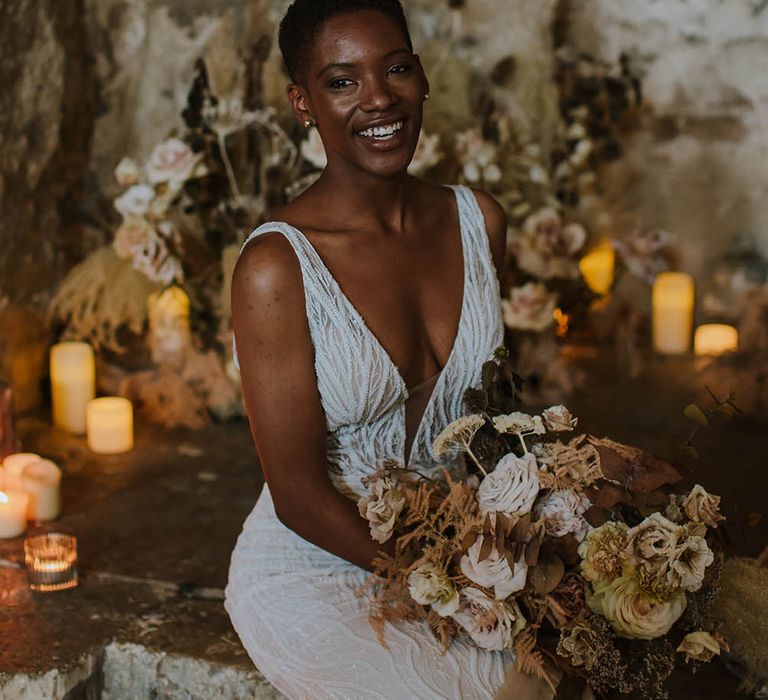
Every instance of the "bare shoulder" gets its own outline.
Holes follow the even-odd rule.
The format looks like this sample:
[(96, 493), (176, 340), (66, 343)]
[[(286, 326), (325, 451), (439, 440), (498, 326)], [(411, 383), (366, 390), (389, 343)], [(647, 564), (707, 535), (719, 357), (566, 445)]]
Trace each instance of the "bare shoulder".
[(483, 215), (493, 258), (499, 277), (503, 274), (507, 234), (507, 217), (504, 208), (492, 195), (481, 189), (471, 188), (474, 194)]
[[(238, 260), (233, 274), (233, 304), (242, 300), (242, 298), (272, 296), (275, 292), (296, 287), (301, 278), (300, 265), (290, 242), (282, 233), (277, 231), (262, 233), (247, 243)], [(247, 292), (241, 297), (240, 292)]]

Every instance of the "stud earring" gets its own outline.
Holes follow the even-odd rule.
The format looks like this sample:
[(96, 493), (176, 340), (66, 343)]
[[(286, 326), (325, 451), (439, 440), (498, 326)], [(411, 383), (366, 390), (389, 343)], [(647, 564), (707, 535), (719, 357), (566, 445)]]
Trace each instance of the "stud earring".
[(305, 120), (303, 123), (303, 124), (305, 128), (309, 128), (315, 125), (315, 122), (312, 120)]
[(424, 96), (424, 101), (428, 101), (430, 99), (430, 95), (429, 93), (425, 93)]

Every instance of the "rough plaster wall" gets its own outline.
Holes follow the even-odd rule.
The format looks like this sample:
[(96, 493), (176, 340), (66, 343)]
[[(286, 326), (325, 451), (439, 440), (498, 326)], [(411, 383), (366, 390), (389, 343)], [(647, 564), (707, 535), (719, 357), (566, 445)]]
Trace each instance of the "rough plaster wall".
[(768, 209), (764, 206), (768, 188), (768, 79), (768, 3), (761, 0), (651, 0), (644, 2), (605, 0), (585, 0), (570, 4), (570, 38), (576, 45), (612, 61), (624, 49), (635, 50), (645, 68), (644, 88), (655, 114), (648, 128), (636, 136), (627, 162), (614, 169), (608, 180), (613, 199), (625, 204), (647, 224), (663, 226), (677, 235), (681, 245), (681, 267), (697, 272), (702, 280), (736, 232), (751, 232), (764, 253), (768, 256)]

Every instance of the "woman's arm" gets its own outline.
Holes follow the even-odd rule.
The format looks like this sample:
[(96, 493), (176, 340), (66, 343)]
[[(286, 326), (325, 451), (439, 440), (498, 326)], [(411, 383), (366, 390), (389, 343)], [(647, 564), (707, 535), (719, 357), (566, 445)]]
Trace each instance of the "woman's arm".
[(256, 238), (244, 250), (235, 269), (232, 287), (232, 321), (237, 343), (245, 404), (255, 445), (274, 503), (277, 516), (285, 525), (308, 541), (361, 567), (370, 570), (372, 560), (380, 550), (391, 551), (392, 542), (380, 545), (371, 540), (367, 522), (359, 514), (355, 503), (339, 493), (333, 486), (327, 474), (326, 449), (326, 423), (317, 386), (310, 332), (306, 314), (302, 276), (299, 262), (289, 242), (280, 233), (267, 233)]

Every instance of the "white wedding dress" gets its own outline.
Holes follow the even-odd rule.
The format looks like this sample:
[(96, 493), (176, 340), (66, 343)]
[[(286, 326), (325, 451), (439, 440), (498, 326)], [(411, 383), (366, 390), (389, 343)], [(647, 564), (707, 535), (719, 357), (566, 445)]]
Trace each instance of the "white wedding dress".
[[(303, 539), (278, 522), (269, 490), (265, 486), (239, 537), (232, 556), (225, 605), (234, 626), (252, 660), (267, 679), (291, 700), (347, 699), (352, 700), (481, 700), (490, 699), (502, 684), (514, 657), (509, 653), (481, 651), (467, 643), (456, 642), (444, 653), (424, 622), (386, 626), (387, 649), (380, 644), (368, 618), (369, 602), (354, 595), (369, 573)], [(299, 230), (283, 222), (266, 222), (250, 236), (278, 230), (290, 241), (301, 264), (319, 391), (328, 426), (327, 446), (330, 477), (339, 490), (355, 499), (365, 492), (360, 480), (387, 458), (405, 463), (407, 387), (396, 366), (337, 284), (311, 244)], [(470, 189), (453, 186), (458, 205), (464, 260), (464, 284), (462, 308), (455, 344), (430, 396), (413, 437), (407, 465), (426, 473), (436, 468), (430, 444), (443, 427), (463, 413), (463, 390), (480, 382), (481, 365), (503, 341), (499, 289), (482, 213)]]

